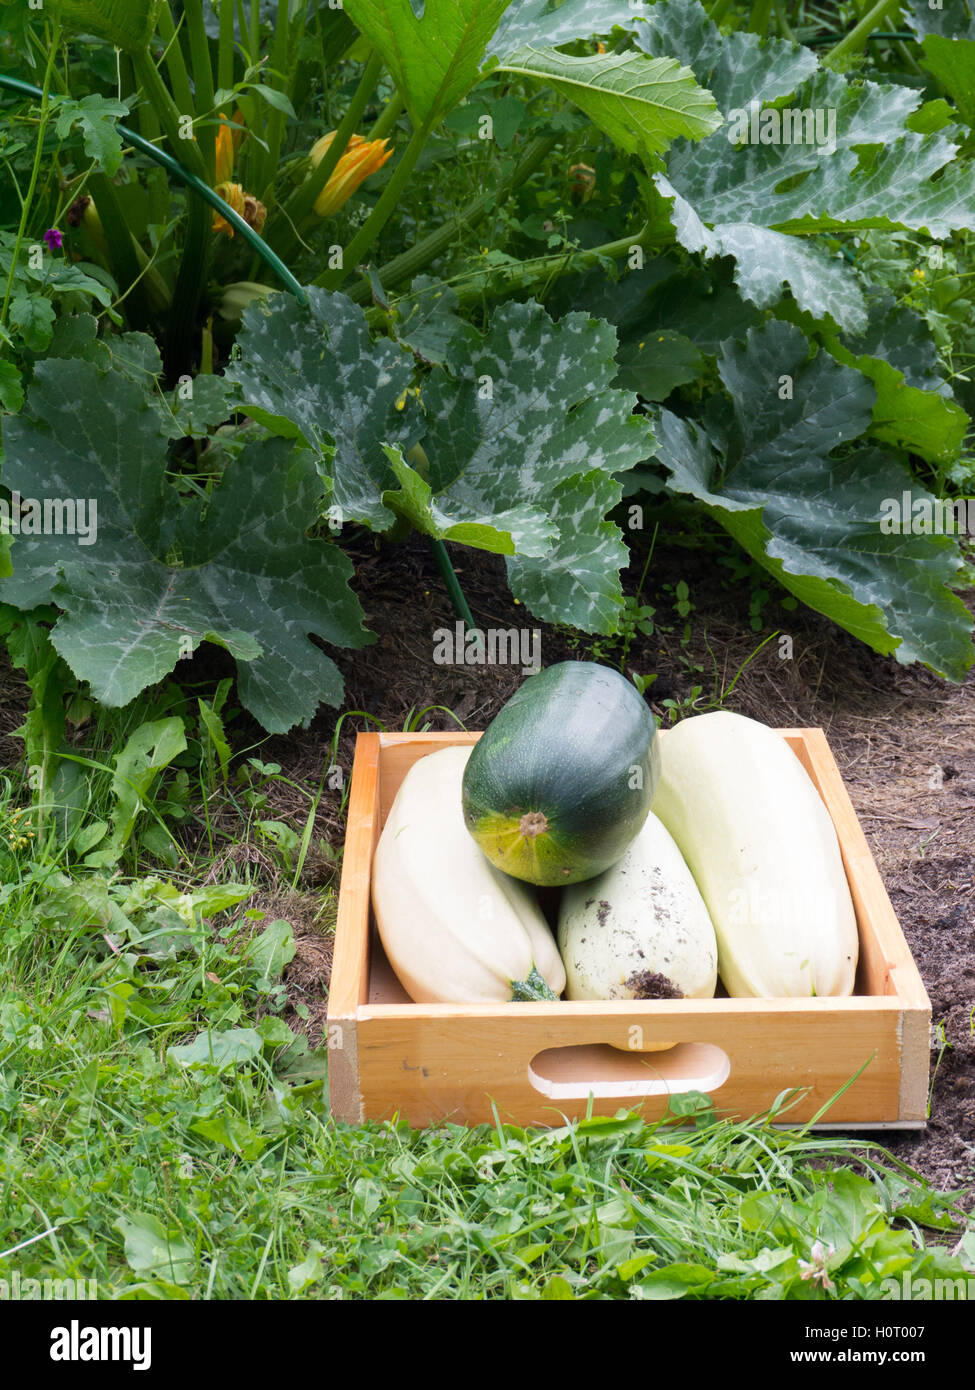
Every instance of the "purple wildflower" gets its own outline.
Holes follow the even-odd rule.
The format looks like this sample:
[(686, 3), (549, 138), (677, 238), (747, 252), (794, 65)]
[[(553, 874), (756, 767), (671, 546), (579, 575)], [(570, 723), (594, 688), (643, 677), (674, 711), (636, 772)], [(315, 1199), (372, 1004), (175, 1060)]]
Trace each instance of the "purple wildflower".
[(58, 228), (50, 228), (45, 233), (43, 237), (44, 242), (50, 251), (60, 251), (63, 247), (63, 234)]

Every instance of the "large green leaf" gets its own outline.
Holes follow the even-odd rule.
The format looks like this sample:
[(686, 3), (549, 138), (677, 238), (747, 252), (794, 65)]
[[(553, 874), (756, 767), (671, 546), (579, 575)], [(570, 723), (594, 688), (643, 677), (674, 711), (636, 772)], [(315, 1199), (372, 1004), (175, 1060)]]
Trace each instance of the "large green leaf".
[(948, 6), (932, 10), (925, 0), (908, 0), (906, 21), (919, 36), (923, 55), (920, 65), (930, 72), (954, 101), (962, 118), (970, 125), (975, 124), (975, 16), (967, 0), (952, 0)]
[(302, 437), (317, 453), (320, 472), (332, 488), (332, 515), (338, 520), (357, 520), (380, 532), (389, 528), (396, 518), (382, 504), (381, 493), (395, 483), (382, 448), (383, 442), (411, 444), (409, 418), (398, 408), (415, 369), (411, 354), (385, 338), (371, 340), (364, 312), (344, 296), (308, 286), (309, 308), (303, 309), (292, 296), (277, 295), (247, 308), (238, 340), (242, 355), (227, 366), (226, 378), (237, 383), (249, 414), (280, 435)]
[(692, 68), (698, 81), (710, 91), (725, 116), (732, 107), (747, 107), (752, 100), (761, 103), (789, 94), (818, 68), (817, 58), (810, 50), (779, 39), (760, 39), (758, 35), (739, 30), (725, 35), (709, 20), (699, 0), (658, 0), (642, 9), (646, 21), (634, 26), (637, 45), (651, 55), (672, 57)]
[(703, 373), (704, 363), (700, 353), (688, 336), (664, 329), (620, 345), (618, 356), (620, 368), (618, 385), (637, 391), (647, 401), (662, 401), (678, 386), (696, 380)]
[(772, 307), (788, 286), (800, 307), (818, 318), (830, 317), (843, 330), (859, 332), (866, 326), (866, 309), (855, 269), (807, 235), (818, 230), (903, 226), (945, 236), (951, 228), (975, 226), (975, 181), (969, 169), (953, 161), (957, 149), (944, 133), (920, 134), (907, 126), (922, 97), (915, 89), (849, 81), (835, 73), (816, 71), (816, 57), (801, 47), (744, 33), (721, 34), (697, 0), (657, 0), (635, 32), (635, 43), (650, 53), (677, 56), (715, 96), (730, 124), (695, 145), (680, 142), (668, 155), (666, 175), (656, 174), (657, 191), (671, 203), (671, 220), (681, 244), (708, 257), (727, 255), (734, 259), (736, 283), (744, 296), (761, 308)]
[[(924, 229), (940, 239), (956, 228), (975, 228), (975, 179), (970, 168), (953, 162), (958, 148), (941, 133), (922, 135), (905, 128), (905, 121), (921, 102), (920, 93), (904, 87), (882, 86), (868, 82), (856, 86), (834, 72), (820, 72), (799, 86), (789, 102), (788, 111), (824, 112), (820, 130), (829, 143), (805, 142), (753, 143), (750, 120), (742, 133), (746, 142), (734, 144), (729, 137), (740, 132), (732, 127), (699, 144), (683, 146), (668, 161), (668, 179), (704, 223), (745, 222), (792, 232), (874, 227)], [(790, 136), (799, 126), (789, 119)]]
[(952, 40), (937, 36), (933, 36), (924, 40), (922, 66), (929, 71), (953, 99), (963, 120), (970, 126), (975, 124), (975, 40)]
[(604, 518), (620, 501), (623, 485), (610, 474), (594, 471), (568, 479), (553, 490), (550, 517), (559, 530), (559, 540), (544, 558), (536, 559), (519, 556), (506, 560), (511, 590), (539, 619), (570, 624), (584, 631), (615, 632), (623, 599), (619, 572), (628, 564), (629, 555), (618, 526)]
[(575, 312), (554, 323), (538, 303), (504, 304), (494, 315), (484, 339), (471, 346), (466, 368), (457, 381), (436, 372), (422, 390), (427, 424), (423, 445), (430, 461), (430, 480), (436, 490), (478, 505), (507, 493), (514, 505), (526, 502), (547, 510), (552, 488), (569, 478), (594, 469), (612, 473), (637, 463), (651, 433), (646, 419), (632, 417), (634, 399), (631, 393), (614, 390), (616, 334), (610, 325)]
[[(616, 325), (619, 337), (618, 362), (630, 364), (641, 359), (646, 344), (659, 335), (679, 336), (692, 342), (699, 353), (715, 356), (726, 337), (743, 337), (749, 327), (756, 326), (763, 317), (738, 294), (723, 266), (706, 270), (697, 265), (683, 266), (671, 255), (658, 255), (639, 270), (623, 270), (615, 282), (599, 267), (561, 277), (546, 301), (554, 317), (578, 308)], [(633, 376), (617, 383), (639, 389)]]
[(642, 25), (647, 12), (642, 5), (632, 6), (628, 0), (545, 0), (517, 0), (506, 11), (488, 47), (488, 53), (502, 59), (526, 44), (556, 47), (597, 34), (608, 34), (616, 27), (632, 31)]
[(830, 351), (840, 362), (857, 368), (872, 380), (878, 392), (868, 433), (874, 438), (917, 454), (934, 463), (948, 463), (958, 456), (970, 424), (966, 412), (951, 399), (951, 389), (937, 370), (937, 349), (925, 320), (911, 310), (895, 305), (892, 293), (886, 291), (871, 301), (868, 326), (862, 334), (826, 339)]
[(876, 439), (914, 453), (934, 463), (948, 463), (958, 457), (970, 424), (967, 414), (960, 406), (939, 393), (910, 385), (902, 372), (881, 356), (852, 352), (839, 341), (826, 340), (830, 350), (840, 363), (855, 367), (874, 383), (877, 393), (872, 422), (866, 432)]
[(447, 540), (495, 553), (511, 555), (517, 550), (528, 555), (545, 555), (558, 533), (553, 523), (543, 510), (526, 506), (505, 508), (480, 514), (449, 497), (440, 500), (420, 473), (408, 464), (397, 446), (386, 446), (385, 451), (399, 487), (383, 494), (385, 504), (415, 529), (438, 540)]
[(46, 0), (46, 5), (65, 24), (76, 30), (95, 35), (115, 47), (127, 52), (139, 52), (146, 49), (154, 32), (162, 0), (96, 0)]
[(728, 222), (717, 225), (710, 234), (714, 252), (734, 258), (735, 264), (735, 281), (743, 297), (760, 308), (771, 308), (781, 299), (784, 286), (788, 286), (799, 306), (818, 318), (830, 317), (838, 324), (852, 332), (865, 327), (867, 318), (866, 304), (856, 276), (842, 257), (808, 240), (745, 222)]
[(513, 588), (538, 615), (571, 622), (587, 631), (613, 631), (616, 624), (620, 566), (627, 559), (617, 528), (603, 519), (620, 495), (612, 475), (629, 470), (652, 453), (653, 436), (646, 418), (633, 414), (634, 394), (614, 389), (616, 334), (610, 325), (573, 312), (555, 324), (537, 303), (508, 304), (496, 311), (484, 339), (470, 343), (456, 379), (436, 370), (422, 386), (425, 419), (423, 477), (397, 460), (400, 490), (384, 494), (386, 503), (426, 533), (508, 554)]
[(948, 0), (947, 4), (935, 0), (934, 6), (927, 0), (902, 0), (901, 8), (905, 11), (905, 21), (922, 39), (933, 35), (951, 39), (962, 39), (975, 40), (975, 21), (971, 0)]
[(880, 526), (884, 500), (911, 490), (914, 497), (925, 497), (907, 468), (880, 450), (862, 448), (837, 459), (836, 448), (859, 437), (870, 426), (876, 391), (866, 377), (822, 354), (807, 362), (808, 343), (794, 325), (775, 322), (749, 333), (746, 344), (728, 342), (719, 362), (720, 377), (732, 400), (716, 396), (708, 401), (704, 424), (691, 423), (663, 409), (658, 423), (659, 459), (671, 471), (670, 488), (696, 497), (751, 555), (803, 601), (875, 648), (905, 663), (920, 661), (952, 679), (961, 679), (973, 660), (970, 616), (962, 601), (947, 588), (961, 563), (956, 543), (946, 537), (883, 533)]
[(476, 336), (476, 330), (459, 316), (459, 300), (453, 289), (443, 282), (421, 274), (413, 279), (410, 288), (410, 297), (406, 311), (395, 317), (391, 326), (397, 341), (406, 345), (421, 360), (433, 365), (444, 366), (455, 374), (463, 357), (463, 346)]
[(487, 44), (510, 0), (344, 0), (343, 8), (382, 57), (394, 79), (414, 126), (432, 128), (477, 83)]
[(842, 339), (843, 346), (855, 355), (865, 355), (888, 362), (909, 385), (924, 391), (935, 392), (950, 399), (951, 389), (941, 372), (938, 350), (930, 329), (923, 317), (913, 310), (896, 303), (893, 293), (888, 290), (875, 291), (872, 295), (867, 327), (861, 334), (846, 334)]
[(340, 704), (344, 687), (335, 664), (309, 639), (313, 635), (337, 646), (359, 646), (368, 640), (357, 601), (347, 586), (353, 567), (334, 543), (308, 539), (323, 488), (308, 451), (277, 439), (250, 446), (234, 459), (209, 497), (182, 504), (167, 474), (167, 430), (143, 387), (116, 371), (103, 375), (93, 362), (49, 360), (37, 364), (26, 416), (5, 423), (3, 484), (27, 497), (87, 499), (97, 503), (97, 539), (89, 546), (70, 534), (16, 535), (12, 551), (14, 575), (0, 582), (0, 597), (26, 610), (51, 601), (64, 610), (51, 636), (56, 649), (99, 699), (111, 706), (124, 705), (207, 640), (223, 645), (237, 658), (240, 699), (268, 730), (280, 732), (311, 718), (321, 701)]
[(838, 257), (815, 243), (749, 223), (727, 222), (708, 227), (691, 205), (672, 186), (664, 175), (657, 174), (654, 181), (660, 194), (671, 203), (671, 218), (678, 242), (689, 251), (703, 253), (704, 257), (728, 256), (734, 259), (734, 279), (742, 298), (763, 309), (775, 306), (787, 286), (799, 306), (817, 318), (831, 317), (839, 327), (856, 332), (867, 327), (867, 309), (856, 273)]
[(526, 45), (503, 59), (500, 69), (520, 76), (544, 80), (585, 112), (620, 148), (648, 159), (666, 148), (675, 138), (699, 139), (716, 130), (721, 123), (712, 95), (698, 85), (691, 70), (672, 58), (649, 58), (634, 52), (598, 54), (576, 58), (553, 49)]

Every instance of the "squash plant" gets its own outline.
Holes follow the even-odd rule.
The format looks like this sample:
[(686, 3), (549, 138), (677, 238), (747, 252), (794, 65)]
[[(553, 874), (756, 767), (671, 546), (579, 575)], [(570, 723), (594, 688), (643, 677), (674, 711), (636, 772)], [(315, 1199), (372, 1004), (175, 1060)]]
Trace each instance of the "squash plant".
[[(247, 310), (224, 377), (197, 376), (191, 402), (169, 393), (153, 343), (140, 335), (98, 339), (91, 319), (67, 320), (36, 374), (21, 420), (4, 423), (2, 484), (22, 492), (29, 478), (104, 502), (105, 542), (83, 557), (69, 537), (19, 535), (0, 597), (23, 608), (53, 602), (62, 612), (51, 639), (79, 677), (109, 704), (130, 699), (206, 639), (235, 652), (243, 700), (270, 729), (285, 729), (343, 695), (336, 667), (308, 636), (345, 646), (367, 640), (338, 536), (347, 523), (385, 534), (410, 526), (432, 537), (504, 554), (512, 591), (535, 616), (610, 635), (619, 630), (627, 546), (612, 512), (643, 487), (696, 499), (781, 585), (879, 650), (959, 679), (972, 661), (970, 618), (951, 588), (961, 560), (955, 540), (931, 535), (883, 536), (878, 525), (883, 499), (920, 486), (921, 469), (943, 478), (961, 456), (970, 422), (944, 379), (926, 324), (869, 279), (862, 240), (884, 230), (966, 250), (975, 215), (965, 103), (954, 74), (970, 60), (968, 28), (929, 22), (911, 5), (925, 65), (945, 74), (944, 96), (851, 68), (880, 19), (875, 6), (832, 51), (766, 35), (769, 7), (739, 28), (729, 6), (687, 2), (443, 0), (347, 0), (337, 20), (316, 17), (318, 52), (361, 64), (358, 84), (318, 166), (282, 161), (298, 76), (281, 58), (310, 20), (304, 6), (278, 6), (267, 64), (254, 67), (262, 39), (261, 8), (185, 0), (180, 19), (164, 4), (152, 13), (168, 54), (161, 70), (141, 39), (123, 50), (138, 119), (215, 181), (224, 119), (249, 102), (236, 178), (268, 208), (266, 238), (283, 252), (338, 168), (380, 88), (390, 96), (377, 126), (396, 151), (377, 179), (373, 207), (343, 229), (342, 256), (315, 269), (305, 303), (261, 292)], [(412, 236), (410, 199), (447, 118), (503, 79), (515, 94), (549, 93), (549, 128), (498, 160), (499, 180), (442, 224)], [(517, 206), (570, 125), (582, 123), (599, 149), (604, 186), (628, 191), (615, 210), (602, 192), (609, 238), (560, 236), (540, 255), (470, 254), (471, 229), (500, 204)], [(214, 219), (191, 198), (164, 341), (213, 365), (199, 314), (216, 302), (207, 278)], [(728, 141), (741, 112), (773, 129), (787, 108), (834, 114), (830, 145)], [(202, 471), (187, 465), (177, 441), (209, 439), (223, 431)], [(232, 414), (245, 412), (262, 445), (225, 448)], [(175, 121), (189, 100), (195, 141), (180, 141)], [(71, 439), (59, 433), (69, 399), (79, 428)], [(112, 427), (96, 397), (112, 401)]]

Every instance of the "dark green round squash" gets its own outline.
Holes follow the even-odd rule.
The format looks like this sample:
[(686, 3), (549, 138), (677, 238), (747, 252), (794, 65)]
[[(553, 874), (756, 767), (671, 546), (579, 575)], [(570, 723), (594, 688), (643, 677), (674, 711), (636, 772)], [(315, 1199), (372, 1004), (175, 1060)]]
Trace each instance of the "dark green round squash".
[(594, 663), (565, 661), (528, 678), (496, 716), (473, 749), (463, 778), (463, 804), (466, 826), (490, 862), (513, 877), (541, 885), (559, 885), (582, 881), (604, 871), (621, 857), (646, 820), (659, 776), (659, 748), (653, 714), (636, 688), (613, 669)]

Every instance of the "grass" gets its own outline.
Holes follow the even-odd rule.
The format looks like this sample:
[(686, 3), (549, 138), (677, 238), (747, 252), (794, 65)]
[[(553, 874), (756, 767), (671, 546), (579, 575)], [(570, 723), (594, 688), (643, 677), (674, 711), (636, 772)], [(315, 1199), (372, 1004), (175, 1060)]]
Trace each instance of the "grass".
[(412, 1131), (404, 1124), (349, 1126), (332, 1122), (327, 1111), (327, 1058), (286, 1026), (281, 973), (291, 945), (288, 924), (230, 918), (216, 910), (233, 893), (174, 885), (158, 878), (110, 882), (101, 874), (51, 879), (33, 871), (4, 888), (0, 932), (4, 992), (0, 1010), (0, 1252), (0, 1278), (96, 1280), (100, 1298), (360, 1299), (877, 1298), (889, 1276), (957, 1277), (963, 1269), (923, 1232), (957, 1231), (961, 1213), (910, 1170), (852, 1141), (717, 1119), (702, 1096), (676, 1097), (676, 1113), (654, 1125), (626, 1113), (533, 1132), (506, 1125)]
[[(771, 1127), (786, 1111), (742, 1125), (723, 1122), (700, 1095), (675, 1096), (667, 1120), (650, 1124), (625, 1113), (531, 1132), (502, 1123), (414, 1132), (402, 1123), (353, 1127), (333, 1122), (327, 1108), (327, 1052), (308, 1047), (281, 977), (296, 948), (291, 926), (247, 906), (254, 890), (292, 889), (300, 877), (322, 788), (287, 783), (295, 828), (270, 803), (281, 769), (253, 758), (219, 772), (191, 708), (185, 710), (188, 751), (141, 786), (123, 858), (84, 866), (59, 848), (53, 813), (43, 834), (33, 836), (29, 789), (4, 778), (0, 798), (0, 1280), (94, 1280), (100, 1298), (209, 1299), (876, 1299), (889, 1278), (959, 1278), (965, 1269), (939, 1242), (957, 1243), (966, 1220), (953, 1201), (880, 1150), (844, 1139)], [(172, 779), (184, 779), (184, 823), (199, 821), (201, 800), (223, 839), (258, 846), (274, 824), (292, 836), (245, 865), (249, 882), (214, 882), (213, 835), (196, 835), (177, 872), (153, 860), (146, 836), (172, 801)], [(78, 825), (113, 821), (120, 795), (107, 757), (142, 727), (137, 719), (120, 731), (94, 728), (74, 813)], [(329, 919), (335, 888), (321, 889), (322, 920)], [(429, 711), (410, 712), (408, 726), (422, 727)], [(224, 728), (211, 720), (217, 756)]]
[[(324, 1058), (302, 1051), (273, 1014), (265, 1015), (263, 1040), (252, 1023), (199, 990), (197, 1022), (210, 1024), (197, 1045), (168, 1050), (187, 1027), (175, 1019), (101, 1018), (106, 989), (78, 934), (50, 968), (23, 971), (1, 1007), (0, 1248), (52, 1232), (0, 1262), (0, 1277), (95, 1279), (100, 1297), (514, 1299), (878, 1297), (883, 1279), (908, 1268), (915, 1277), (958, 1274), (961, 1266), (924, 1240), (920, 1226), (951, 1227), (951, 1200), (841, 1139), (718, 1121), (706, 1107), (655, 1125), (633, 1117), (593, 1119), (547, 1131), (454, 1126), (416, 1133), (403, 1124), (350, 1126), (331, 1122), (324, 1106)], [(255, 974), (244, 957), (226, 954), (221, 966), (247, 1010)], [(169, 996), (200, 973), (188, 963), (166, 962)], [(855, 1153), (865, 1173), (841, 1166)]]

